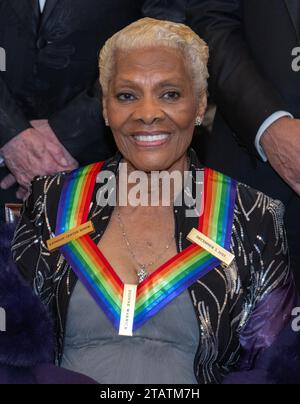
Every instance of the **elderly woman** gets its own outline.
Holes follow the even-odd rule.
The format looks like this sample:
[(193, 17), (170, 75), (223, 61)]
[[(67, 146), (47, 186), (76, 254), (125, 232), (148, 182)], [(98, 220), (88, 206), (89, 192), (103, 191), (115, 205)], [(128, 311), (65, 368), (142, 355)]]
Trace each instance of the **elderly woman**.
[[(196, 125), (200, 125), (205, 114), (206, 102), (208, 49), (205, 43), (192, 31), (184, 25), (144, 18), (113, 36), (102, 50), (100, 58), (100, 73), (104, 104), (104, 116), (113, 133), (119, 152), (113, 159), (68, 173), (35, 179), (31, 195), (25, 205), (13, 246), (14, 256), (20, 270), (54, 316), (57, 336), (57, 362), (63, 367), (86, 374), (101, 383), (172, 384), (220, 383), (228, 373), (237, 369), (251, 370), (261, 353), (272, 344), (289, 319), (294, 304), (295, 290), (288, 263), (288, 252), (283, 225), (283, 206), (265, 195), (212, 170), (202, 167), (190, 145)], [(169, 204), (161, 196), (156, 203), (131, 203), (134, 187), (129, 179), (131, 175), (143, 174), (149, 181), (144, 191), (149, 201), (167, 187), (150, 180), (156, 173), (180, 174), (186, 180), (179, 193), (170, 185)], [(180, 195), (189, 196), (182, 205), (176, 201)], [(103, 184), (104, 175), (110, 179)]]

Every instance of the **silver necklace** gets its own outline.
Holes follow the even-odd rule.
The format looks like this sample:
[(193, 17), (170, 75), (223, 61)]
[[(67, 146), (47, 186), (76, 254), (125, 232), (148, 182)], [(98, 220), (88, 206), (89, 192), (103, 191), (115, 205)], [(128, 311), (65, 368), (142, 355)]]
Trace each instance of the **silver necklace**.
[(127, 248), (132, 258), (136, 263), (139, 269), (136, 272), (138, 280), (138, 283), (142, 283), (150, 274), (149, 275), (148, 269), (152, 267), (166, 254), (170, 247), (171, 243), (175, 238), (174, 234), (170, 241), (161, 254), (156, 257), (156, 259), (151, 262), (147, 264), (140, 263), (135, 254), (127, 235), (124, 223), (119, 212), (117, 212), (117, 216), (120, 228), (121, 229), (123, 238)]

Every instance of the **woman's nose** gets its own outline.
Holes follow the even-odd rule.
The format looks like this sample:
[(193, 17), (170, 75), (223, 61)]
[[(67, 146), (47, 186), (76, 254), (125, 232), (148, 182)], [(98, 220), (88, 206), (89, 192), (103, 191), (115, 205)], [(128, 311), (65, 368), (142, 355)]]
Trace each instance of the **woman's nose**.
[(151, 98), (152, 99), (148, 98), (146, 99), (140, 100), (138, 104), (136, 104), (136, 111), (134, 112), (134, 116), (135, 120), (138, 120), (143, 122), (144, 124), (149, 125), (161, 120), (164, 119), (164, 113), (160, 107), (159, 103), (158, 101)]

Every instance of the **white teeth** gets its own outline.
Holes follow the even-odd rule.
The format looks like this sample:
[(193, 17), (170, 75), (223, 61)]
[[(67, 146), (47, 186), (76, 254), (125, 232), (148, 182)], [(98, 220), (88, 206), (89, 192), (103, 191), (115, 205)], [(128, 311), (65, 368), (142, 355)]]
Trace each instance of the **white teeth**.
[(150, 142), (163, 141), (167, 139), (168, 139), (169, 135), (167, 134), (163, 134), (159, 135), (148, 135), (150, 136), (142, 135), (138, 135), (134, 136), (135, 139), (140, 142)]

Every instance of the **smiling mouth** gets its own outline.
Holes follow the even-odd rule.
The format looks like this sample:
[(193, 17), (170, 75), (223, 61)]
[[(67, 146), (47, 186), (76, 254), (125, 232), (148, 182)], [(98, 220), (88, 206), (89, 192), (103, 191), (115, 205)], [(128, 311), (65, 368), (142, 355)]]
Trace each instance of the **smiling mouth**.
[(137, 134), (133, 136), (132, 137), (132, 138), (137, 145), (145, 147), (154, 147), (161, 146), (165, 144), (170, 140), (171, 134), (163, 133), (157, 133), (155, 134)]

